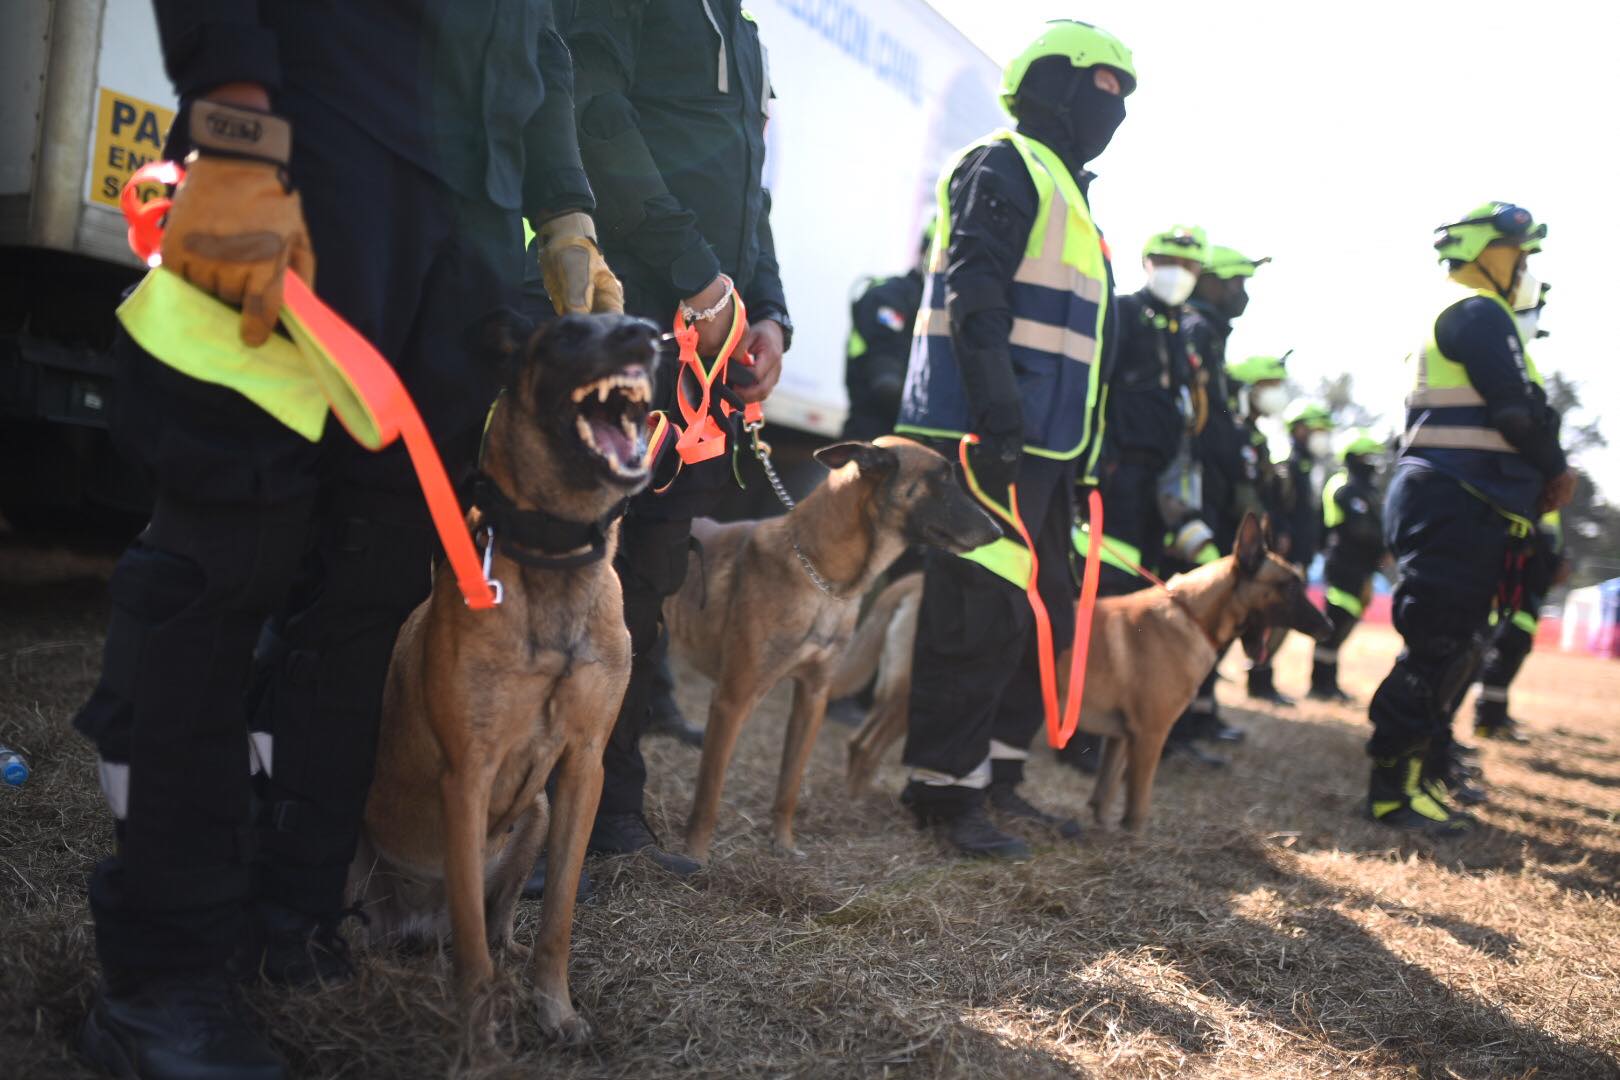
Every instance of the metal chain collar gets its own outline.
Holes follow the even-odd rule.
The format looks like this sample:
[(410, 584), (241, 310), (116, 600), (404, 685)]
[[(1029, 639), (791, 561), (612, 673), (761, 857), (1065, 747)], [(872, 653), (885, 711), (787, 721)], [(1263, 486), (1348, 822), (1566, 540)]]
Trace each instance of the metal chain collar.
[[(753, 451), (778, 499), (788, 510), (792, 510), (796, 504), (775, 470), (771, 458), (772, 452), (770, 446), (760, 436), (763, 420), (744, 425), (751, 435)], [(844, 598), (821, 575), (804, 552), (790, 529), (789, 538), (795, 556), (811, 581), (823, 594), (836, 599)]]

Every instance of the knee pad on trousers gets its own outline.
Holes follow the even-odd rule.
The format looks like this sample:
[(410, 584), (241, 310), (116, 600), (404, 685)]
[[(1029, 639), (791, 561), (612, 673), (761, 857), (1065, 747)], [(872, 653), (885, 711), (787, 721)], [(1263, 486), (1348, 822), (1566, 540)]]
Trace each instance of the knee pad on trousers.
[(268, 614), (282, 603), (305, 551), (312, 500), (301, 500), (270, 506), (217, 506), (159, 497), (141, 542), (148, 547), (190, 561), (202, 571), (205, 587), (202, 601), (223, 609)]

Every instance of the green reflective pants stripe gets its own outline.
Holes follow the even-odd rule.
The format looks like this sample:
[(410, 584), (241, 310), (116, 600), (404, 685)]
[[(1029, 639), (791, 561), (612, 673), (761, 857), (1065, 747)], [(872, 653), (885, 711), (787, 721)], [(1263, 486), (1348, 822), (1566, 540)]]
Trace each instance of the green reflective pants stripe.
[(1357, 618), (1361, 617), (1364, 611), (1364, 606), (1359, 597), (1346, 591), (1330, 585), (1326, 588), (1325, 598), (1328, 603), (1340, 608)]
[(1538, 627), (1538, 618), (1536, 614), (1526, 611), (1515, 611), (1512, 617), (1513, 625), (1529, 634), (1534, 635)]

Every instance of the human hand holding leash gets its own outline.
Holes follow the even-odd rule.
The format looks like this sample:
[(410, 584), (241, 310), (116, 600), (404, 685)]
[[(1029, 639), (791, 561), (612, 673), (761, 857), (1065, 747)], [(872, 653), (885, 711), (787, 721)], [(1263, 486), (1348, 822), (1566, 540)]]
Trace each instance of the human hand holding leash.
[[(283, 298), (283, 272), (290, 266), (309, 286), (314, 284), (315, 262), (298, 194), (293, 190), (287, 170), (291, 143), (291, 127), (285, 120), (266, 111), (209, 97), (192, 103), (189, 116), (192, 153), (186, 158), (186, 176), (174, 195), (161, 245), (163, 265), (192, 284), (242, 309), (241, 338), (249, 347), (263, 345), (277, 325)], [(247, 93), (230, 96), (232, 101), (268, 100), (261, 88), (247, 87)]]
[(625, 303), (622, 285), (605, 262), (598, 245), (594, 223), (589, 214), (576, 210), (537, 224), (535, 234), (539, 237), (538, 260), (544, 284), (559, 314), (622, 313)]
[(745, 366), (736, 370), (740, 373), (747, 373), (744, 379), (733, 378), (733, 386), (738, 396), (746, 403), (764, 402), (780, 379), (785, 344), (782, 328), (775, 320), (767, 318), (750, 324), (740, 343)]

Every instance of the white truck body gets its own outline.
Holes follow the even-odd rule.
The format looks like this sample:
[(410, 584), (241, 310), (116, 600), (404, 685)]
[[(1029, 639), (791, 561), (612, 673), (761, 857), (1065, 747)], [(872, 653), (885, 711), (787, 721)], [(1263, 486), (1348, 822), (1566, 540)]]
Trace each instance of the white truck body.
[[(899, 273), (914, 262), (921, 230), (932, 211), (937, 173), (950, 153), (1003, 121), (994, 100), (999, 68), (923, 0), (750, 0), (769, 53), (772, 80), (778, 95), (768, 133), (767, 183), (774, 195), (773, 229), (797, 334), (784, 376), (766, 411), (773, 422), (819, 435), (836, 435), (846, 412), (843, 371), (850, 291), (865, 276)], [(0, 246), (51, 249), (133, 266), (115, 193), (137, 165), (156, 156), (176, 105), (162, 65), (154, 16), (147, 0), (7, 0), (0, 27), (0, 143), (27, 151), (0, 160)]]

